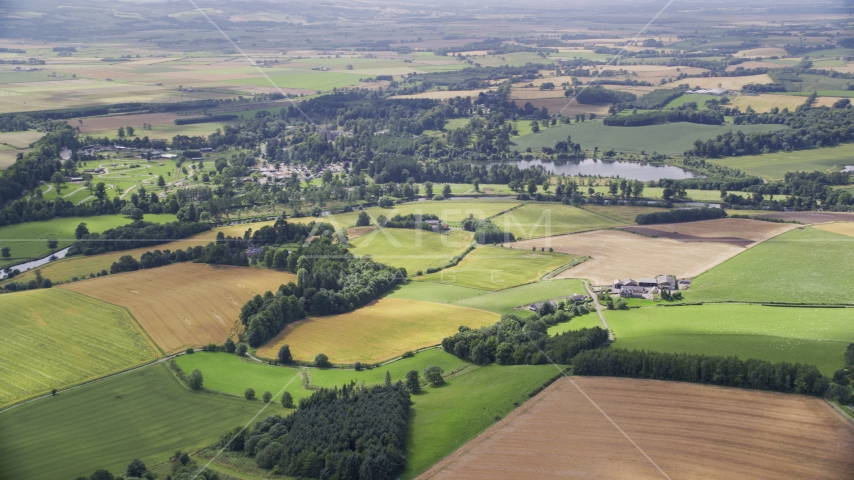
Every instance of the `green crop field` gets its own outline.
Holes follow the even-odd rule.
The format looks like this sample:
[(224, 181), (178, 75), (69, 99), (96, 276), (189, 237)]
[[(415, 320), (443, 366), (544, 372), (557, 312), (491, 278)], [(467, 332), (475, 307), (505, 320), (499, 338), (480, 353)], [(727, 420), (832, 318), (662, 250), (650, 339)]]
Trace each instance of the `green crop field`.
[(607, 228), (620, 225), (618, 222), (583, 209), (561, 204), (528, 204), (496, 217), (491, 221), (501, 228), (512, 233), (516, 239), (524, 239), (535, 238)]
[(854, 165), (854, 144), (846, 144), (834, 147), (782, 152), (707, 160), (713, 163), (741, 170), (747, 173), (759, 176), (768, 180), (782, 180), (787, 172), (798, 171), (814, 171), (829, 172), (838, 171), (849, 165)]
[(854, 269), (854, 238), (809, 227), (784, 233), (747, 250), (697, 277), (686, 295), (692, 301), (717, 302), (735, 301), (831, 304), (854, 304), (854, 277), (850, 274)]
[(450, 303), (456, 305), (492, 311), (498, 313), (515, 313), (528, 316), (529, 310), (515, 310), (516, 306), (528, 305), (540, 301), (549, 300), (575, 294), (587, 294), (581, 281), (576, 279), (561, 279), (559, 280), (540, 281), (478, 296), (459, 300)]
[(356, 256), (371, 255), (376, 261), (397, 267), (405, 268), (409, 275), (414, 275), (417, 271), (426, 270), (432, 267), (440, 267), (464, 251), (470, 246), (473, 236), (470, 232), (460, 231), (453, 231), (448, 234), (440, 234), (417, 229), (381, 228), (373, 231), (352, 241), (353, 248), (351, 250)]
[(400, 298), (440, 303), (450, 303), (470, 298), (489, 294), (489, 292), (484, 290), (454, 285), (443, 284), (431, 282), (410, 282), (402, 286), (397, 287), (388, 297), (393, 298)]
[(32, 144), (44, 136), (44, 132), (31, 130), (29, 131), (6, 132), (0, 133), (0, 144), (4, 145), (8, 145), (17, 149), (21, 149), (28, 148)]
[(457, 266), (421, 277), (421, 280), (489, 290), (498, 290), (533, 282), (560, 266), (576, 260), (573, 256), (557, 253), (537, 252), (490, 246), (480, 246), (466, 256)]
[(124, 309), (75, 293), (53, 289), (36, 290), (0, 295), (0, 345), (0, 381), (4, 386), (0, 391), (0, 405), (16, 402), (31, 396), (94, 378), (144, 362), (157, 356), (155, 349), (138, 327), (134, 319)]
[[(261, 403), (191, 391), (179, 383), (169, 371), (166, 365), (151, 366), (14, 408), (0, 414), (0, 428), (3, 432), (3, 439), (0, 443), (0, 462), (3, 466), (3, 478), (31, 478), (64, 480), (90, 474), (101, 467), (122, 474), (130, 459), (139, 458), (147, 464), (164, 461), (177, 450), (192, 451), (215, 442), (221, 434), (250, 420), (261, 407)], [(283, 413), (282, 407), (270, 405), (265, 412), (271, 415)]]
[(532, 133), (515, 139), (516, 150), (523, 151), (529, 147), (537, 151), (544, 147), (553, 147), (557, 141), (566, 140), (566, 136), (571, 136), (573, 142), (580, 143), (583, 149), (589, 151), (598, 146), (601, 152), (612, 148), (618, 152), (635, 153), (645, 152), (650, 153), (680, 154), (692, 147), (695, 140), (699, 139), (706, 140), (727, 132), (740, 130), (745, 133), (764, 132), (782, 129), (780, 125), (744, 125), (738, 126), (727, 124), (721, 126), (696, 124), (683, 122), (660, 125), (633, 127), (609, 127), (598, 121), (589, 121), (584, 123), (558, 126), (545, 129), (539, 133)]
[[(439, 388), (426, 387), (424, 393), (412, 396), (413, 405), (410, 412), (410, 430), (407, 445), (407, 466), (401, 478), (412, 478), (493, 424), (496, 417), (503, 417), (528, 398), (528, 394), (559, 372), (554, 365), (524, 366), (474, 366), (438, 349), (419, 352), (413, 357), (367, 371), (305, 369), (303, 374), (292, 368), (270, 366), (244, 361), (234, 355), (201, 353), (183, 356), (176, 360), (183, 370), (200, 369), (204, 375), (206, 388), (239, 394), (250, 387), (258, 392), (266, 390), (275, 394), (289, 381), (288, 389), (296, 400), (311, 394), (300, 383), (304, 378), (314, 386), (333, 387), (354, 381), (370, 385), (383, 382), (387, 370), (394, 381), (403, 380), (409, 370), (423, 371), (429, 365), (439, 365), (445, 372), (447, 384)], [(457, 375), (449, 376), (453, 371), (459, 371)]]
[[(0, 227), (0, 247), (10, 246), (11, 250), (11, 259), (0, 259), (0, 267), (17, 264), (36, 258), (40, 258), (49, 255), (52, 251), (48, 248), (47, 240), (51, 238), (58, 240), (58, 249), (69, 246), (76, 241), (74, 234), (76, 227), (81, 223), (86, 223), (90, 232), (101, 232), (105, 230), (132, 222), (129, 218), (122, 215), (103, 215), (88, 217), (69, 217), (55, 218), (47, 221), (29, 222)], [(148, 222), (163, 223), (175, 221), (176, 217), (170, 214), (146, 215), (144, 220)]]
[[(847, 308), (807, 308), (717, 304), (713, 305), (673, 307), (652, 307), (606, 312), (607, 320), (616, 337), (615, 348), (642, 349), (675, 353), (680, 352), (713, 355), (734, 355), (743, 359), (755, 358), (778, 362), (783, 361), (804, 363), (816, 365), (827, 376), (843, 366), (843, 354), (848, 344), (854, 341), (854, 331), (851, 327), (852, 310)], [(580, 324), (571, 321), (572, 328), (580, 328)]]

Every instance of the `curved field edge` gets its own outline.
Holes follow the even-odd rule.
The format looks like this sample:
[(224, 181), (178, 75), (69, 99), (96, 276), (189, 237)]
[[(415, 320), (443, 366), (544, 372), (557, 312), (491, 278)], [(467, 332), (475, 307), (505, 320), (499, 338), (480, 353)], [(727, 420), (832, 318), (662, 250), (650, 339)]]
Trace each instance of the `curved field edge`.
[(67, 388), (130, 369), (155, 359), (162, 353), (132, 315), (126, 309), (77, 293), (51, 289), (20, 292), (0, 296), (0, 308), (4, 313), (0, 318), (0, 378), (5, 386), (0, 393), (0, 406), (8, 406), (20, 403), (56, 389)]
[(431, 349), (377, 368), (360, 371), (340, 369), (303, 369), (261, 364), (223, 353), (198, 353), (179, 357), (175, 360), (185, 372), (198, 368), (203, 372), (206, 388), (232, 394), (241, 394), (248, 387), (254, 388), (258, 392), (265, 391), (278, 392), (285, 385), (296, 401), (312, 394), (305, 387), (337, 387), (352, 382), (370, 384), (382, 383), (388, 371), (393, 381), (403, 380), (410, 369), (421, 372), (429, 365), (439, 365), (445, 372), (446, 384), (440, 387), (425, 387), (423, 394), (412, 395), (407, 446), (407, 466), (400, 478), (413, 478), (467, 442), (528, 399), (531, 392), (541, 387), (559, 373), (559, 369), (552, 365), (522, 366), (475, 366), (439, 349)]
[[(177, 450), (194, 450), (213, 443), (223, 432), (248, 421), (260, 409), (260, 403), (191, 391), (182, 385), (169, 371), (167, 366), (160, 363), (60, 394), (55, 397), (24, 405), (0, 414), (0, 426), (4, 433), (0, 446), (0, 457), (4, 478), (68, 479), (80, 475), (89, 475), (97, 468), (106, 468), (112, 471), (122, 471), (131, 459), (140, 457), (146, 464), (162, 462)], [(268, 408), (269, 414), (282, 413), (282, 408), (272, 405)]]
[(467, 322), (472, 329), (496, 323), (499, 318), (495, 313), (466, 307), (407, 299), (385, 297), (353, 312), (326, 317), (315, 317), (293, 323), (256, 351), (261, 358), (275, 358), (280, 347), (288, 343), (294, 359), (312, 361), (317, 354), (325, 353), (333, 364), (376, 363), (398, 357), (408, 350), (415, 350), (439, 344), (443, 338), (457, 332), (459, 326)]

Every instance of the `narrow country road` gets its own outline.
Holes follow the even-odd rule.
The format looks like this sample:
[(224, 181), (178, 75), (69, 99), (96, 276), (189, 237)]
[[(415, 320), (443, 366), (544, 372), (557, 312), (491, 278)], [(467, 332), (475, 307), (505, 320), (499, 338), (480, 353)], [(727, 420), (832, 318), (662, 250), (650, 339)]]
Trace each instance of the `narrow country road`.
[(609, 341), (614, 341), (615, 339), (613, 332), (610, 329), (602, 312), (602, 307), (598, 301), (597, 297), (592, 290), (589, 284), (586, 280), (582, 280), (586, 290), (591, 297), (593, 301), (598, 315), (605, 329), (608, 330), (609, 336)]

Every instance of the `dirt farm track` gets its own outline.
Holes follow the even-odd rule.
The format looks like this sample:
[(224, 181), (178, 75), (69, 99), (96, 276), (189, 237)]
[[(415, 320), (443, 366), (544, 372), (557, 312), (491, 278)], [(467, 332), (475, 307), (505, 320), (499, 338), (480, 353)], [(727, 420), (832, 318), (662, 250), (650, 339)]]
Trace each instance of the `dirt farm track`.
[[(811, 397), (664, 381), (572, 376), (578, 388), (568, 379), (562, 378), (524, 405), (421, 475), (417, 479), (582, 478), (630, 479), (851, 479), (854, 471), (854, 427), (820, 399)], [(582, 394), (582, 390), (632, 439), (637, 448)]]

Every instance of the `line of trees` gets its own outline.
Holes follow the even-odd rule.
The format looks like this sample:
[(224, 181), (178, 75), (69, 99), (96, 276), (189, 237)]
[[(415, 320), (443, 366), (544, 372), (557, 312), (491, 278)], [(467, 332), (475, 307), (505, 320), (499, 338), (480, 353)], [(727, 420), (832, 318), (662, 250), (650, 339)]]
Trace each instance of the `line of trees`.
[(80, 254), (87, 255), (101, 254), (106, 252), (126, 250), (165, 243), (180, 239), (186, 238), (211, 229), (210, 224), (195, 222), (174, 222), (162, 224), (141, 221), (137, 221), (130, 224), (109, 229), (101, 233), (89, 233), (84, 223), (82, 229), (78, 225), (77, 234), (78, 240), (69, 249), (67, 256), (71, 256)]
[(601, 346), (608, 340), (608, 332), (600, 327), (588, 328), (568, 332), (550, 337), (547, 332), (549, 326), (568, 321), (574, 316), (573, 311), (561, 310), (555, 313), (542, 316), (535, 315), (525, 318), (505, 313), (496, 324), (475, 330), (462, 326), (457, 334), (442, 340), (442, 347), (445, 351), (465, 360), (481, 365), (485, 365), (494, 362), (504, 365), (521, 364), (541, 364), (549, 362), (567, 364), (580, 351)]
[(725, 210), (720, 208), (699, 208), (695, 209), (677, 209), (664, 212), (656, 212), (637, 215), (635, 221), (638, 225), (644, 225), (666, 223), (675, 223), (724, 218), (728, 215)]
[(606, 117), (603, 122), (606, 126), (622, 126), (627, 127), (638, 126), (655, 125), (673, 122), (683, 122), (712, 125), (721, 125), (724, 121), (724, 117), (721, 113), (711, 110), (704, 110), (696, 111), (689, 109), (672, 110), (654, 111), (624, 116)]
[(775, 363), (754, 359), (742, 360), (733, 356), (728, 357), (687, 354), (676, 354), (609, 348), (605, 349), (584, 351), (572, 359), (573, 373), (577, 375), (626, 377), (678, 381), (813, 395), (823, 395), (828, 388), (829, 382), (814, 365), (794, 364), (786, 362)]
[(405, 466), (405, 450), (408, 425), (410, 396), (402, 382), (392, 384), (388, 375), (386, 383), (375, 387), (356, 386), (354, 382), (339, 389), (320, 389), (307, 398), (301, 399), (297, 411), (286, 417), (272, 416), (258, 422), (250, 430), (238, 427), (222, 436), (220, 443), (224, 448), (253, 457), (258, 468), (271, 469), (272, 473), (301, 478), (351, 480), (396, 478)]

